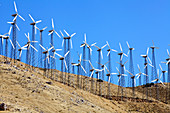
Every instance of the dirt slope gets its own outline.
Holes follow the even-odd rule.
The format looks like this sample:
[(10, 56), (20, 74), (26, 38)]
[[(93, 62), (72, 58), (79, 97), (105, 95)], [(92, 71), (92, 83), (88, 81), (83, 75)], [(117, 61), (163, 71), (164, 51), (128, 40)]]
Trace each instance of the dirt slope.
[[(75, 113), (79, 112), (83, 113), (87, 112), (106, 113), (112, 113), (119, 112), (117, 113), (123, 112), (121, 113), (128, 112), (158, 112), (158, 113), (162, 112), (166, 113), (170, 112), (170, 105), (159, 101), (156, 101), (153, 97), (152, 102), (142, 102), (130, 101), (128, 98), (124, 101), (116, 101), (116, 99), (110, 100), (104, 98), (93, 94), (88, 91), (86, 91), (65, 85), (61, 83), (43, 76), (42, 70), (38, 69), (35, 71), (28, 71), (25, 67), (23, 63), (18, 63), (14, 65), (6, 64), (1, 63), (4, 60), (0, 58), (1, 64), (0, 62), (0, 103), (6, 103), (8, 108), (6, 112), (37, 113), (57, 113), (59, 112), (64, 113), (71, 112)], [(111, 84), (111, 93), (113, 97), (117, 98), (117, 85)], [(126, 90), (127, 94), (127, 98), (131, 96), (131, 91), (128, 87)], [(142, 92), (136, 92), (136, 97), (142, 98)], [(76, 81), (76, 75), (72, 76)], [(85, 88), (89, 89), (89, 84)], [(59, 71), (58, 74), (62, 74)], [(103, 93), (106, 92), (104, 89)], [(74, 83), (76, 82), (71, 81)], [(4, 111), (1, 112), (5, 113)], [(106, 84), (107, 87), (107, 83)]]

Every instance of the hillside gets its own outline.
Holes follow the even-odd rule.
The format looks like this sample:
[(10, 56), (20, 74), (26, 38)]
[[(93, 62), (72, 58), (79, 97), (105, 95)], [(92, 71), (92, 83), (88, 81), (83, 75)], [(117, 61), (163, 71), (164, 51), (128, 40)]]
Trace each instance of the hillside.
[[(82, 76), (83, 80), (87, 81), (88, 84), (82, 89), (76, 88), (75, 83), (76, 85), (76, 79), (77, 75), (71, 74), (70, 73), (72, 82), (71, 86), (58, 82), (56, 78), (53, 80), (44, 76), (42, 69), (36, 68), (34, 72), (26, 68), (25, 69), (25, 64), (21, 62), (17, 62), (16, 64), (6, 64), (2, 63), (4, 59), (2, 55), (0, 58), (0, 103), (5, 103), (7, 106), (7, 111), (0, 111), (4, 113), (6, 112), (37, 113), (55, 113), (59, 112), (64, 113), (70, 112), (75, 113), (79, 112), (83, 113), (88, 112), (100, 113), (123, 112), (121, 113), (128, 112), (158, 112), (158, 113), (162, 112), (166, 113), (170, 112), (170, 104), (166, 104), (160, 101), (155, 100), (155, 98), (148, 97), (150, 98), (148, 99), (153, 101), (147, 101), (146, 99), (142, 99), (142, 93), (140, 87), (136, 87), (136, 95), (137, 99), (133, 99), (131, 95), (132, 93), (130, 88), (126, 88), (126, 97), (124, 101), (120, 101), (120, 95), (117, 94), (117, 90), (118, 86), (111, 83), (111, 91), (112, 99), (110, 100), (103, 97), (97, 95), (98, 91), (97, 89), (96, 95), (91, 93), (89, 87), (90, 83), (90, 79)], [(62, 74), (60, 73), (62, 72), (56, 71), (58, 76)], [(104, 83), (107, 88), (107, 82), (104, 82)], [(103, 92), (104, 93), (106, 93), (106, 88)], [(96, 91), (95, 86), (93, 91)], [(155, 91), (153, 86), (153, 92)], [(160, 92), (160, 97), (162, 94)]]

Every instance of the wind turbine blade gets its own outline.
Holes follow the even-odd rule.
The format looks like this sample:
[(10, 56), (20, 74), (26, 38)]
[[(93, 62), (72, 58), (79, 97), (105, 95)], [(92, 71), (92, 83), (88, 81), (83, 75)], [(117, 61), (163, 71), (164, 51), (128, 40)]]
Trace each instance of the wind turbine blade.
[(120, 48), (121, 52), (123, 51), (122, 48), (121, 44), (119, 43)]
[(86, 42), (86, 34), (85, 32), (84, 36), (85, 44)]
[(41, 48), (45, 50), (46, 52), (46, 49), (40, 44), (39, 44)]
[(167, 50), (168, 55), (170, 58), (170, 55), (168, 49)]
[(62, 36), (63, 38), (64, 36), (63, 34), (60, 29), (60, 32)]
[(22, 51), (21, 49), (19, 57), (21, 57), (22, 53)]
[(110, 46), (107, 40), (106, 42), (110, 50)]
[(106, 43), (105, 45), (100, 48), (102, 49), (108, 45)]
[(123, 55), (121, 55), (121, 57), (120, 61), (122, 61), (123, 57)]
[(102, 49), (100, 52), (101, 54), (101, 58), (103, 59)]
[(34, 27), (40, 31), (40, 29), (36, 26)]
[(18, 30), (20, 31), (20, 30), (17, 24), (15, 24)]
[(152, 63), (149, 57), (146, 58), (149, 60), (150, 64), (152, 64)]
[(54, 49), (57, 51), (62, 51), (62, 49)]
[(18, 15), (16, 15), (13, 20), (14, 22), (16, 20), (17, 16)]
[(129, 49), (127, 55), (129, 55), (130, 50)]
[(82, 66), (80, 63), (81, 67), (85, 73), (87, 73), (83, 66)]
[(20, 17), (24, 22), (25, 20), (22, 16), (18, 14), (19, 18)]
[(93, 67), (90, 61), (89, 62), (91, 67), (93, 68)]
[(43, 31), (48, 27), (46, 27), (42, 29)]
[(153, 47), (154, 45), (154, 41), (152, 39)]
[(19, 45), (18, 41), (16, 41), (19, 47), (21, 48), (20, 43)]
[(64, 57), (59, 54), (55, 52), (55, 54), (61, 58), (62, 57)]
[(140, 64), (137, 64), (139, 71), (140, 73), (141, 71), (139, 65)]
[(64, 63), (67, 70), (68, 70), (67, 67), (67, 65), (65, 60), (64, 58)]
[(47, 50), (49, 51), (54, 48), (53, 45), (52, 47)]
[(30, 17), (33, 22), (35, 22), (35, 21), (29, 13), (29, 15)]
[(117, 73), (110, 73), (113, 75), (119, 74)]
[(72, 42), (72, 38), (71, 40), (70, 38), (71, 48), (73, 48)]
[(76, 33), (74, 33), (69, 37), (73, 37)]
[(53, 18), (52, 19), (52, 27), (54, 30), (54, 25)]
[(166, 64), (167, 66), (169, 64), (170, 60), (168, 60)]
[(148, 46), (146, 55), (148, 55), (149, 51), (149, 47)]
[(121, 75), (118, 80), (119, 83), (121, 77)]
[(62, 42), (62, 48), (64, 43), (64, 38)]
[(117, 50), (111, 49), (112, 51), (117, 52)]
[(66, 36), (70, 36), (66, 31), (65, 29), (64, 32), (68, 35)]
[(160, 80), (163, 74), (161, 73), (160, 78)]
[(110, 82), (110, 77), (109, 75), (108, 82), (109, 84)]
[(130, 48), (128, 41), (126, 41), (128, 48)]
[(161, 65), (159, 63), (159, 66), (161, 70), (162, 71), (163, 71)]
[(94, 45), (97, 49), (100, 49), (98, 46)]
[(35, 47), (30, 44), (30, 45), (34, 50), (38, 52), (38, 51)]
[(163, 82), (160, 80), (159, 81), (165, 86)]
[(9, 30), (8, 35), (10, 35), (12, 27), (12, 25)]
[(15, 22), (8, 22), (6, 23), (12, 24)]
[(69, 51), (63, 56), (66, 57), (67, 56), (70, 51)]
[(144, 68), (145, 69), (147, 67), (147, 63)]
[(93, 44), (90, 45), (93, 46), (97, 43), (93, 43)]
[(126, 55), (124, 56), (128, 57), (128, 54), (127, 56), (124, 52), (123, 55)]
[(156, 79), (152, 81), (150, 82), (154, 82), (158, 80)]
[(90, 77), (90, 79), (93, 75), (94, 71), (92, 71)]
[(139, 76), (138, 75), (137, 80), (141, 75), (140, 73)]
[(14, 5), (16, 13), (17, 13), (17, 9), (15, 1), (14, 0)]
[(148, 63), (151, 67), (155, 67), (149, 63)]
[(9, 39), (11, 44), (13, 48), (14, 50), (15, 48), (10, 38)]
[(35, 22), (36, 24), (42, 22), (42, 20), (37, 21)]
[(47, 35), (51, 35), (54, 31), (52, 31)]
[(108, 56), (110, 54), (110, 50), (107, 55)]
[(57, 37), (61, 38), (59, 34), (54, 30), (54, 32), (59, 36)]

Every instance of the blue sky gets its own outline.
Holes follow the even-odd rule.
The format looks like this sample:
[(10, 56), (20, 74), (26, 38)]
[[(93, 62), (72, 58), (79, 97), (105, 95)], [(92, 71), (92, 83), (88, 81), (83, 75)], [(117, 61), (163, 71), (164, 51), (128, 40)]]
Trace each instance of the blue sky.
[[(77, 59), (77, 50), (80, 54), (83, 50), (79, 47), (84, 39), (84, 33), (88, 34), (87, 35), (87, 42), (91, 44), (97, 42), (97, 46), (101, 47), (108, 41), (111, 47), (116, 50), (120, 51), (119, 46), (119, 42), (121, 42), (124, 52), (127, 53), (128, 49), (126, 43), (127, 40), (130, 45), (135, 48), (133, 56), (134, 59), (135, 73), (138, 73), (137, 66), (138, 63), (142, 69), (143, 67), (143, 60), (140, 55), (146, 53), (146, 48), (152, 46), (152, 40), (156, 43), (154, 44), (160, 48), (156, 52), (156, 57), (157, 69), (159, 63), (165, 60), (168, 56), (165, 50), (170, 48), (169, 44), (170, 40), (170, 2), (169, 0), (108, 0), (106, 1), (98, 0), (47, 0), (15, 0), (18, 10), (19, 14), (27, 21), (23, 22), (19, 17), (16, 22), (21, 30), (17, 32), (18, 40), (21, 45), (24, 45), (26, 42), (26, 38), (23, 34), (29, 32), (31, 35), (31, 31), (32, 27), (29, 25), (32, 21), (28, 15), (30, 13), (35, 20), (42, 20), (42, 22), (37, 24), (40, 29), (46, 26), (48, 27), (43, 34), (44, 45), (49, 47), (50, 36), (48, 36), (48, 30), (51, 30), (51, 18), (53, 18), (56, 31), (59, 33), (59, 30), (67, 30), (71, 34), (75, 32), (77, 33), (73, 38), (73, 47), (72, 57), (74, 53), (74, 59)], [(13, 2), (13, 0), (0, 0), (0, 12), (1, 16), (0, 21), (0, 35), (8, 32), (10, 25), (6, 23), (14, 18), (10, 15), (15, 13)], [(117, 53), (112, 52), (112, 72), (116, 72), (115, 67), (120, 67), (117, 63), (119, 60)], [(55, 43), (56, 48), (62, 48), (61, 45), (62, 40), (56, 35), (54, 35)], [(93, 63), (97, 68), (96, 61), (97, 55), (96, 48), (93, 47)], [(102, 61), (104, 64), (107, 60), (107, 47), (103, 49), (104, 58)], [(36, 34), (36, 40), (39, 40), (39, 33)], [(162, 64), (163, 69), (167, 69), (166, 65)], [(151, 59), (151, 51), (149, 51), (149, 55)], [(127, 62), (126, 68), (128, 69), (129, 66)], [(60, 64), (56, 67), (59, 69)], [(117, 81), (117, 77), (113, 78)], [(126, 61), (127, 57), (123, 60)], [(22, 55), (25, 57), (25, 54)], [(76, 60), (73, 61), (76, 62)], [(56, 62), (59, 63), (59, 61)]]

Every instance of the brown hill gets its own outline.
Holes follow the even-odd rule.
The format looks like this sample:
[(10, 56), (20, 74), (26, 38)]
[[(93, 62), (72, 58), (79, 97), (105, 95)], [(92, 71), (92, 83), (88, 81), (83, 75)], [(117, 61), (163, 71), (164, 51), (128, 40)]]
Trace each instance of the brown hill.
[[(55, 113), (59, 112), (63, 113), (72, 112), (94, 112), (101, 113), (99, 112), (107, 113), (116, 112), (120, 113), (129, 112), (158, 112), (158, 113), (162, 112), (166, 113), (170, 112), (170, 104), (165, 104), (164, 101), (157, 101), (155, 98), (155, 86), (151, 87), (152, 91), (152, 96), (147, 99), (143, 98), (142, 86), (135, 88), (135, 97), (132, 97), (132, 93), (131, 88), (123, 88), (126, 94), (122, 101), (119, 100), (121, 95), (117, 93), (118, 87), (117, 85), (111, 84), (111, 100), (105, 98), (100, 96), (98, 96), (99, 92), (98, 88), (95, 87), (96, 83), (96, 79), (94, 79), (94, 92), (90, 94), (90, 88), (91, 78), (81, 76), (83, 85), (81, 89), (76, 87), (76, 81), (77, 75), (71, 74), (71, 85), (69, 86), (60, 82), (60, 78), (55, 78), (61, 76), (61, 72), (56, 70), (56, 74), (54, 80), (50, 79), (50, 72), (48, 78), (43, 75), (43, 69), (36, 68), (34, 71), (29, 70), (28, 66), (21, 62), (17, 62), (16, 64), (4, 64), (3, 61), (4, 59), (2, 55), (0, 58), (0, 103), (5, 103), (7, 106), (7, 111), (0, 111), (0, 113), (10, 112), (33, 113)], [(104, 82), (105, 89), (103, 86), (102, 95), (104, 96), (107, 92), (107, 82)], [(160, 93), (161, 98), (164, 93)]]

